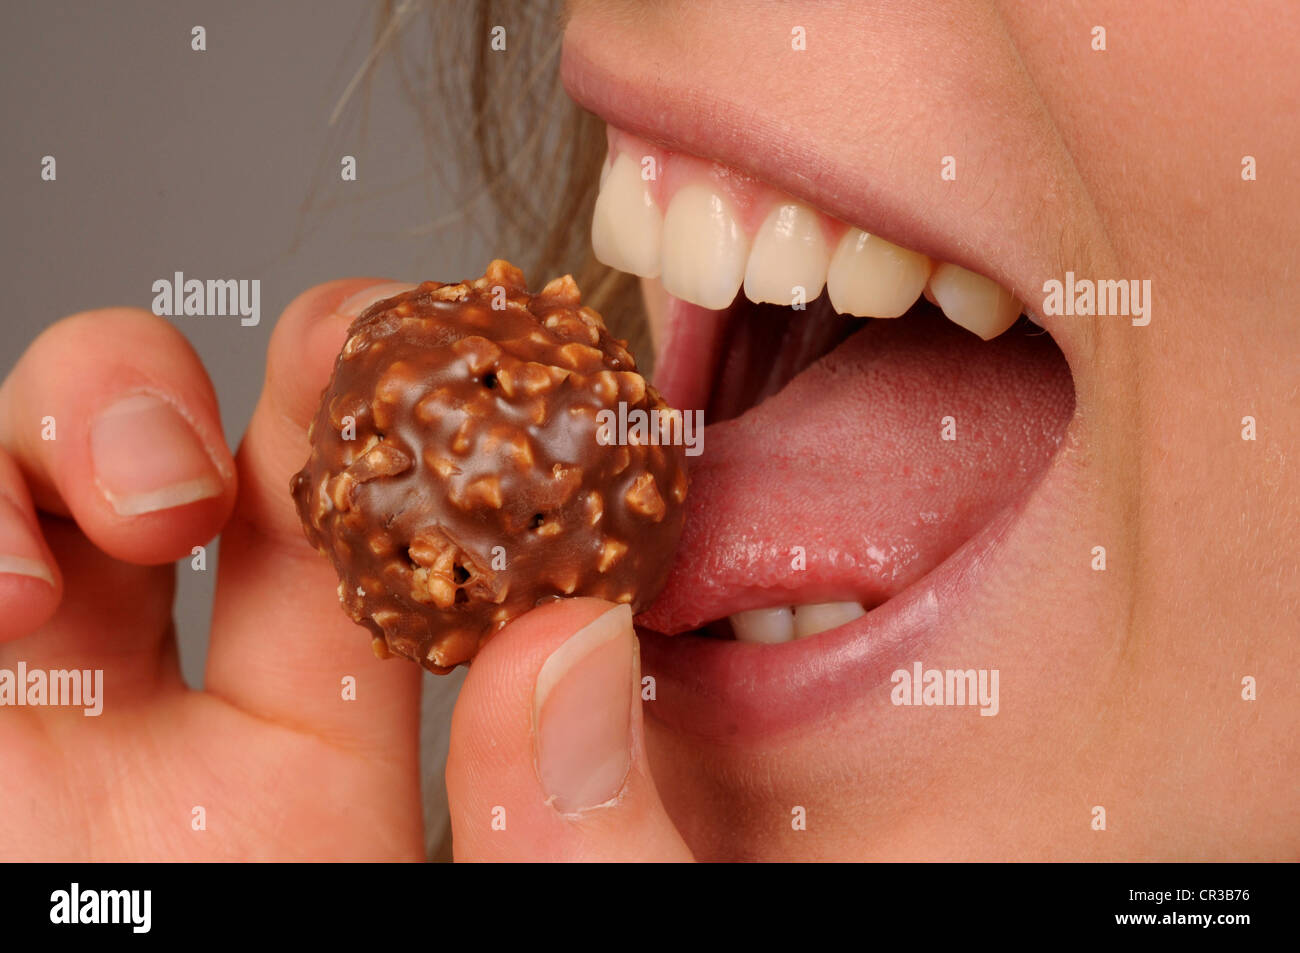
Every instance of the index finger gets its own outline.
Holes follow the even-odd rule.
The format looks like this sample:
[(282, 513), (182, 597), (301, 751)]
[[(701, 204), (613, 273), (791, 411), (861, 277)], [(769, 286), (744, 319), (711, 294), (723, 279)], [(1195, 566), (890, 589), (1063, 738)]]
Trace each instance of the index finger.
[(241, 491), (233, 515), (223, 533), (205, 688), (257, 716), (372, 752), (414, 758), (421, 670), (416, 665), (374, 659), (369, 634), (350, 620), (339, 606), (334, 569), (308, 544), (290, 497), (290, 478), (307, 459), (311, 448), (306, 431), (352, 319), (374, 301), (399, 293), (412, 285), (366, 279), (347, 279), (323, 284), (300, 295), (284, 312), (271, 335), (264, 389), (236, 458)]

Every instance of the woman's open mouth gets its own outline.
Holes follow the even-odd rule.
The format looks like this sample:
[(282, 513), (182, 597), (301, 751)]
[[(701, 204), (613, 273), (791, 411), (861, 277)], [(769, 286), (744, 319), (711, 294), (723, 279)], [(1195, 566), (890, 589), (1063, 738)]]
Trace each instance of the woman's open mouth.
[(762, 739), (813, 723), (872, 692), (887, 701), (892, 672), (937, 655), (960, 658), (959, 642), (972, 643), (987, 579), (1030, 501), (1047, 483), (1075, 411), (1075, 390), (1067, 360), (1051, 336), (1024, 316), (1015, 295), (986, 276), (880, 238), (756, 177), (612, 128), (591, 239), (604, 263), (652, 281), (648, 294), (660, 312), (654, 380), (670, 405), (705, 411), (703, 454), (692, 459), (686, 528), (673, 572), (657, 602), (637, 619), (645, 673), (656, 680), (651, 716), (679, 732), (711, 741)]

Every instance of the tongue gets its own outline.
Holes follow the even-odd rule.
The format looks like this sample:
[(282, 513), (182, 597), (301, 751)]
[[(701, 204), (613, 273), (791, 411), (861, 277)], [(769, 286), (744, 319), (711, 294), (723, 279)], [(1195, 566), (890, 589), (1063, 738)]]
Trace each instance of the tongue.
[[(702, 455), (693, 459), (686, 526), (678, 558), (663, 594), (637, 622), (671, 635), (747, 609), (833, 601), (860, 601), (869, 608), (883, 602), (929, 571), (1030, 488), (1059, 444), (1073, 410), (1073, 386), (1064, 359), (1048, 335), (1018, 326), (988, 343), (957, 327), (927, 305), (901, 319), (871, 321), (751, 410), (706, 428)], [(767, 375), (756, 385), (728, 384), (727, 401), (743, 401), (772, 387)], [(828, 337), (801, 331), (807, 346), (823, 346)], [(786, 367), (795, 361), (772, 354), (769, 362)]]

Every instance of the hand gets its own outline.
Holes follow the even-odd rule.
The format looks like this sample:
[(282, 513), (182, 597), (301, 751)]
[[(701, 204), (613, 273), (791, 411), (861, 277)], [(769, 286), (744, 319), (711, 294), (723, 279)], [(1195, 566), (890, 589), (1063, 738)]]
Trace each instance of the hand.
[[(375, 661), (366, 635), (338, 609), (333, 569), (306, 543), (289, 498), (289, 479), (309, 455), (305, 430), (351, 318), (373, 299), (373, 279), (325, 283), (297, 298), (281, 317), (269, 345), (266, 384), (236, 460), (225, 447), (214, 390), (196, 355), (178, 330), (149, 313), (128, 309), (92, 311), (64, 319), (37, 338), (0, 389), (0, 679), (4, 670), (103, 669), (102, 714), (86, 718), (81, 708), (0, 707), (0, 856), (13, 860), (420, 859), (424, 851), (416, 750), (420, 670), (413, 664)], [(181, 679), (171, 619), (175, 561), (222, 532), (205, 691), (190, 691)], [(342, 679), (355, 677), (355, 701), (344, 700)]]
[(455, 708), (446, 774), (456, 859), (512, 861), (690, 861), (691, 853), (668, 817), (649, 770), (642, 731), (642, 688), (638, 649), (629, 608), (591, 599), (573, 599), (544, 606), (513, 622), (482, 649), (471, 666)]

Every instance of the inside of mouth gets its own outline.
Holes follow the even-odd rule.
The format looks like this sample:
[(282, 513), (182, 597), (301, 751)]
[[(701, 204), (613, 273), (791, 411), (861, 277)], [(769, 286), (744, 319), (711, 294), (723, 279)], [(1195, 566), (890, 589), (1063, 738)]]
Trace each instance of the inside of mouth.
[[(984, 484), (980, 494), (962, 493), (944, 516), (949, 530), (938, 551), (946, 558), (1028, 490), (1050, 463), (1073, 415), (1074, 389), (1067, 363), (1051, 336), (1024, 316), (1000, 337), (986, 342), (951, 323), (934, 305), (922, 298), (902, 318), (866, 319), (836, 313), (824, 294), (803, 308), (752, 303), (741, 295), (722, 317), (711, 347), (699, 349), (696, 373), (707, 374), (707, 386), (698, 391), (708, 425), (744, 426), (762, 419), (765, 433), (779, 431), (784, 442), (798, 430), (807, 435), (827, 416), (873, 410), (879, 393), (882, 414), (909, 401), (924, 404), (924, 420), (937, 426), (941, 413), (952, 413), (966, 428), (963, 439), (987, 440), (988, 447), (1019, 447), (1012, 480), (1000, 481), (995, 449), (969, 455), (949, 454), (940, 461), (928, 456), (939, 434), (906, 432), (916, 427), (911, 416), (888, 429), (885, 439), (905, 448), (923, 444), (912, 459), (918, 468), (934, 464), (946, 469), (946, 479), (936, 477), (933, 497), (916, 496), (917, 508), (940, 512), (953, 485)], [(737, 627), (750, 624), (721, 617), (686, 630), (673, 626), (676, 634), (735, 641)], [(847, 592), (809, 597), (807, 603), (857, 602), (867, 614), (892, 595), (875, 598)], [(972, 434), (968, 421), (993, 404), (1004, 408), (980, 425), (991, 433)], [(753, 609), (800, 608), (789, 592)], [(811, 389), (821, 403), (807, 403), (806, 415), (797, 406)], [(809, 454), (808, 436), (795, 439), (806, 459)], [(809, 480), (826, 474), (810, 467)], [(859, 391), (855, 404), (846, 389)], [(839, 622), (822, 631), (843, 629)]]
[(773, 304), (754, 304), (740, 295), (726, 317), (725, 345), (715, 357), (712, 389), (705, 410), (705, 423), (716, 423), (736, 417), (778, 392), (801, 371), (832, 350), (865, 324), (867, 319), (838, 314), (831, 307), (827, 296), (823, 294), (802, 310)]
[[(721, 345), (712, 356), (711, 387), (705, 409), (706, 425), (734, 419), (782, 390), (788, 382), (873, 321), (942, 320), (942, 311), (921, 297), (904, 316), (894, 319), (871, 319), (835, 312), (825, 292), (803, 308), (752, 302), (740, 294), (723, 319)], [(1006, 334), (1012, 335), (1033, 334), (1048, 336), (1024, 314)], [(969, 346), (978, 347), (984, 344), (971, 336)]]

